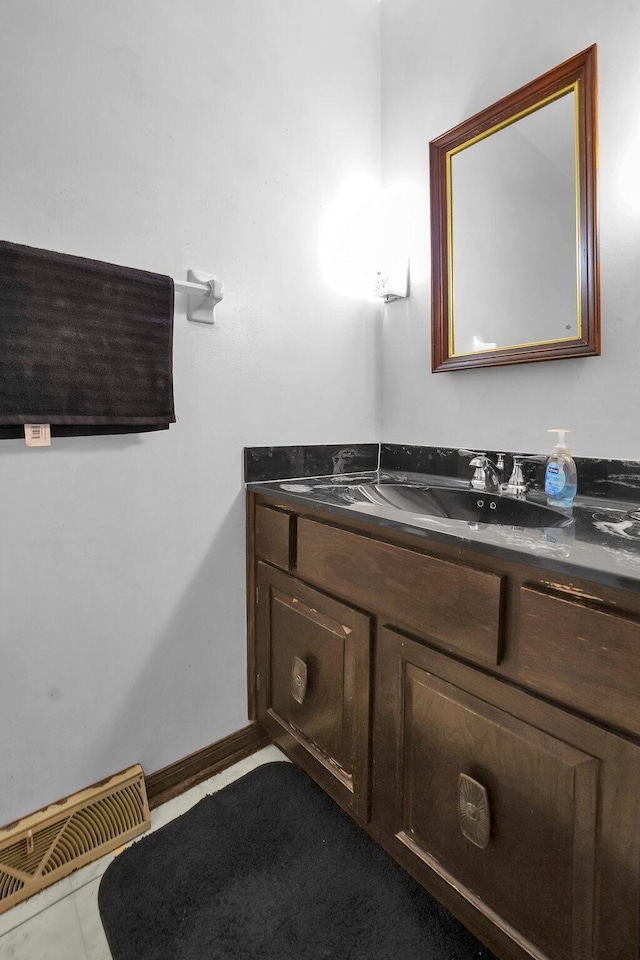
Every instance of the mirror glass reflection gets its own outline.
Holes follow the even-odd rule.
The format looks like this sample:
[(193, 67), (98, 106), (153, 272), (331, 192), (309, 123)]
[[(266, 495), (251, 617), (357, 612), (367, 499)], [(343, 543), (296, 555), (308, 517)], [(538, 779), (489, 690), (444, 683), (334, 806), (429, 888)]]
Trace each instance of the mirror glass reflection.
[(452, 356), (517, 346), (568, 341), (581, 337), (580, 298), (579, 221), (576, 126), (576, 91), (575, 84), (535, 109), (448, 152), (448, 204), (450, 256), (449, 335)]

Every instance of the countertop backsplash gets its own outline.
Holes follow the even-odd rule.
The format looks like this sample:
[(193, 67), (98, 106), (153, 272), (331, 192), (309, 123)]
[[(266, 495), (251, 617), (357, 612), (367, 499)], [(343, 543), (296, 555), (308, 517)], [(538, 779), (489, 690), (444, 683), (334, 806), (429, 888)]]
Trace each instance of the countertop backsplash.
[[(244, 477), (246, 483), (272, 480), (358, 474), (377, 470), (465, 479), (471, 479), (473, 468), (469, 467), (470, 454), (461, 454), (459, 448), (381, 443), (335, 444), (247, 447), (244, 453)], [(578, 474), (578, 493), (582, 496), (640, 503), (640, 461), (574, 457)], [(523, 470), (531, 490), (544, 491), (545, 463), (523, 461)], [(505, 454), (504, 481), (508, 480), (511, 471), (513, 456), (530, 456), (531, 452), (482, 450), (495, 464), (498, 453)]]

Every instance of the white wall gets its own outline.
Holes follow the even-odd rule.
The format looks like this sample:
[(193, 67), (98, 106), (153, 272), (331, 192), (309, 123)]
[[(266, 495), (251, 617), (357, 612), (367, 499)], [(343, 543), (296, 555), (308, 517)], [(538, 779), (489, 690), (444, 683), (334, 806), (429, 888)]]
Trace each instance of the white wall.
[[(640, 5), (629, 0), (586, 0), (563, 4), (548, 0), (528, 4), (511, 0), (431, 2), (420, 0), (384, 0), (381, 4), (382, 72), (382, 172), (387, 186), (403, 182), (413, 186), (415, 219), (411, 257), (411, 298), (386, 307), (383, 332), (382, 440), (407, 443), (546, 452), (552, 446), (545, 431), (548, 427), (569, 426), (572, 451), (579, 455), (640, 459), (640, 443), (635, 423), (640, 402), (639, 316), (640, 210)], [(436, 374), (431, 373), (430, 314), (429, 141), (594, 42), (598, 44), (599, 96), (599, 187), (602, 323), (602, 357)]]
[(4, 0), (0, 12), (0, 235), (4, 239), (185, 277), (188, 266), (216, 272), (226, 286), (214, 329), (187, 323), (179, 300), (175, 326), (175, 387), (177, 422), (168, 432), (126, 437), (58, 440), (49, 450), (28, 450), (18, 441), (0, 441), (0, 824), (139, 761), (149, 773), (246, 724), (243, 498), (240, 455), (244, 445), (378, 440), (376, 308), (336, 296), (322, 279), (317, 248), (322, 219), (344, 182), (355, 173), (379, 175), (379, 13), (377, 0), (184, 0), (179, 3), (119, 0)]

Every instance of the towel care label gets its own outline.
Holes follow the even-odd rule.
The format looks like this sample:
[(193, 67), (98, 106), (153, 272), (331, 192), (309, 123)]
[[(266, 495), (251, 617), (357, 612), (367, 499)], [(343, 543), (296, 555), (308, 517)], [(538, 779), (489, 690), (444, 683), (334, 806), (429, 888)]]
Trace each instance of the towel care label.
[(51, 444), (50, 424), (25, 424), (25, 441), (27, 446), (31, 447), (50, 446)]

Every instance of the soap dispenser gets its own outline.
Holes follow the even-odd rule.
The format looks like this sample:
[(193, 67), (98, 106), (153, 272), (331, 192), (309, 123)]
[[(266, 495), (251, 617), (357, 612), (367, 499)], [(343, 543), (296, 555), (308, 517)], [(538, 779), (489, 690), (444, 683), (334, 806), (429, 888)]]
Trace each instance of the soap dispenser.
[(573, 501), (577, 491), (577, 472), (575, 463), (565, 442), (565, 435), (569, 430), (556, 428), (546, 431), (558, 434), (558, 442), (548, 460), (545, 472), (545, 491), (547, 495), (547, 503), (551, 506), (569, 508), (573, 506)]

